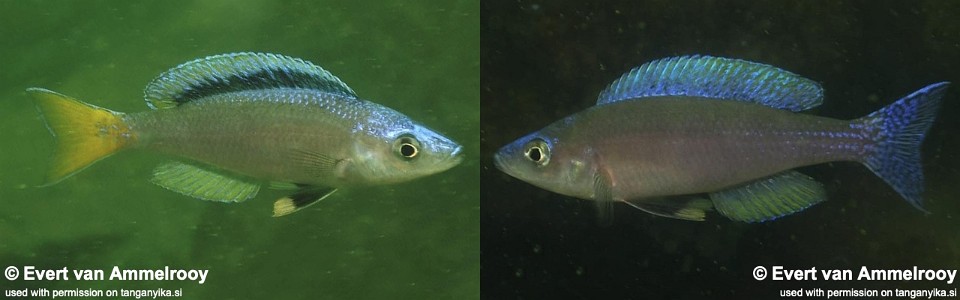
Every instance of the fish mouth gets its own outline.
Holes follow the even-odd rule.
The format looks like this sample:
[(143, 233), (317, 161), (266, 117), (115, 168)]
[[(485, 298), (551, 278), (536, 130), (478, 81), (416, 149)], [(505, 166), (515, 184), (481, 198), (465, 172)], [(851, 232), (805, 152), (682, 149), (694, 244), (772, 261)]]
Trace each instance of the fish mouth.
[(451, 165), (457, 165), (463, 161), (463, 157), (462, 153), (463, 147), (458, 145), (450, 152), (450, 155), (448, 159), (451, 163)]
[(511, 177), (526, 181), (520, 177), (514, 166), (510, 164), (510, 153), (505, 153), (501, 151), (494, 154), (493, 161), (496, 168), (503, 173)]
[(501, 171), (510, 174), (507, 170), (507, 165), (503, 156), (501, 152), (499, 152), (494, 154), (494, 164), (497, 169)]

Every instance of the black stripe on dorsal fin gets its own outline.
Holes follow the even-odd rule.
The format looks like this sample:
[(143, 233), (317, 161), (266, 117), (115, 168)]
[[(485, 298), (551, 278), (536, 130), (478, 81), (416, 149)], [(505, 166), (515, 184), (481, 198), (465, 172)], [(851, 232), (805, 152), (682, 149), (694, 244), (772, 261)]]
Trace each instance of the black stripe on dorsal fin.
[(240, 91), (275, 88), (297, 88), (312, 89), (353, 98), (357, 97), (352, 89), (331, 73), (307, 61), (278, 54), (244, 52), (216, 55), (187, 62), (165, 72), (152, 81), (145, 89), (145, 100), (152, 109), (171, 108), (198, 99), (213, 95)]

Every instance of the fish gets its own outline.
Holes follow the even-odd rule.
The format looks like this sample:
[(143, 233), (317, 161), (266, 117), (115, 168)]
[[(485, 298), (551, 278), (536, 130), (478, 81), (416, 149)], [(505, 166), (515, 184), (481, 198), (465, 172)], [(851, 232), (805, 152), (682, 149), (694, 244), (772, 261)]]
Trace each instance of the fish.
[(57, 146), (44, 186), (56, 184), (100, 160), (128, 148), (161, 153), (174, 159), (153, 169), (151, 182), (169, 190), (198, 199), (230, 203), (242, 202), (255, 197), (263, 186), (288, 191), (289, 195), (274, 201), (273, 212), (274, 217), (287, 215), (321, 201), (339, 189), (398, 183), (445, 171), (461, 163), (462, 147), (454, 141), (392, 109), (361, 98), (341, 80), (326, 70), (308, 61), (278, 54), (242, 52), (209, 56), (184, 63), (161, 74), (146, 86), (144, 97), (150, 111), (123, 113), (98, 107), (46, 89), (30, 88), (26, 91), (33, 98), (49, 130), (57, 138)]
[(701, 221), (713, 210), (732, 220), (753, 223), (772, 220), (801, 211), (827, 199), (823, 185), (795, 168), (837, 161), (859, 162), (887, 183), (913, 207), (928, 213), (923, 206), (923, 176), (920, 147), (926, 133), (932, 125), (949, 82), (930, 84), (869, 115), (851, 120), (841, 120), (800, 113), (823, 103), (823, 90), (817, 82), (769, 65), (732, 58), (692, 55), (665, 58), (648, 62), (625, 73), (600, 93), (596, 105), (566, 117), (503, 146), (493, 156), (495, 166), (504, 173), (540, 188), (571, 197), (596, 201), (600, 221), (608, 220), (615, 203), (622, 203), (655, 215), (685, 220)]

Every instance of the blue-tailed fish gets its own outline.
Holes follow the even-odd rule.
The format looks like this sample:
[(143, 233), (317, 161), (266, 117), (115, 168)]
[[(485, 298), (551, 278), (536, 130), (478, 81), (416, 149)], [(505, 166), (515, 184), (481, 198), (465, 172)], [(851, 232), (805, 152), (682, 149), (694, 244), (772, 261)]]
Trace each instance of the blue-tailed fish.
[(948, 83), (944, 82), (929, 85), (865, 117), (848, 121), (797, 113), (821, 105), (824, 92), (816, 82), (768, 65), (734, 59), (703, 56), (686, 56), (662, 59), (644, 64), (623, 75), (600, 94), (596, 106), (569, 116), (503, 147), (495, 155), (495, 165), (507, 174), (547, 190), (578, 198), (596, 200), (602, 216), (608, 214), (613, 202), (621, 202), (656, 215), (692, 220), (704, 220), (706, 210), (714, 209), (730, 219), (748, 222), (766, 221), (797, 212), (826, 199), (823, 185), (792, 168), (835, 161), (861, 162), (886, 182), (914, 207), (922, 210), (923, 175), (920, 160), (920, 145), (935, 116)]
[(146, 149), (166, 154), (183, 160), (164, 164), (154, 170), (152, 182), (176, 192), (200, 199), (224, 202), (238, 202), (253, 198), (264, 184), (291, 191), (290, 195), (277, 200), (274, 205), (274, 216), (286, 215), (319, 201), (342, 187), (374, 185), (401, 182), (447, 170), (460, 162), (461, 148), (458, 144), (396, 111), (360, 98), (342, 81), (327, 71), (309, 62), (281, 55), (257, 53), (235, 53), (208, 57), (185, 63), (162, 74), (146, 87), (145, 100), (152, 111), (136, 113), (120, 113), (97, 107), (45, 89), (33, 88), (26, 90), (34, 97), (50, 131), (58, 138), (58, 145), (47, 184), (53, 184), (118, 151), (129, 148)]

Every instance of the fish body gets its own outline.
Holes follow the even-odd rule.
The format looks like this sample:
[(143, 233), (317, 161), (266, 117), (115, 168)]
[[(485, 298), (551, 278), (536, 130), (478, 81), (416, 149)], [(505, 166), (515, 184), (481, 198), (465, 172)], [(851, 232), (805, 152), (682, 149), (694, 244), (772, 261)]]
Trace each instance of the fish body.
[[(495, 155), (496, 166), (508, 174), (542, 188), (570, 196), (598, 201), (603, 211), (612, 202), (622, 202), (657, 215), (693, 220), (703, 220), (705, 211), (714, 208), (729, 218), (748, 222), (765, 221), (796, 212), (826, 199), (822, 185), (792, 168), (834, 161), (853, 161), (863, 163), (894, 187), (908, 202), (921, 209), (922, 175), (919, 165), (919, 145), (934, 116), (947, 83), (931, 85), (870, 116), (848, 121), (796, 113), (820, 104), (822, 91), (816, 83), (774, 67), (739, 60), (709, 57), (680, 57), (655, 61), (628, 72), (601, 94), (598, 105), (562, 119), (501, 148)], [(693, 194), (709, 194), (710, 200), (688, 196)]]
[[(858, 160), (868, 141), (849, 127), (849, 122), (802, 114), (797, 114), (750, 103), (666, 96), (661, 99), (649, 99), (594, 107), (553, 125), (559, 134), (555, 137), (565, 147), (585, 149), (593, 154), (577, 157), (586, 165), (604, 166), (604, 171), (617, 180), (618, 185), (613, 191), (614, 197), (623, 199), (710, 192), (768, 175), (802, 166), (841, 160)], [(575, 196), (588, 199), (593, 199), (593, 177), (588, 168), (581, 168), (581, 180)], [(564, 160), (555, 151), (552, 159)]]
[[(437, 149), (423, 149), (422, 153), (441, 153), (447, 161), (441, 161), (445, 166), (458, 162), (456, 145), (389, 108), (367, 101), (345, 98), (303, 89), (279, 89), (268, 91), (242, 92), (210, 96), (202, 102), (188, 103), (172, 109), (130, 114), (126, 120), (131, 127), (136, 129), (139, 136), (137, 146), (198, 161), (240, 174), (269, 181), (338, 187), (381, 184), (400, 182), (435, 172), (433, 168), (408, 168), (409, 162), (401, 159), (384, 161), (384, 157), (395, 156), (390, 142), (405, 134), (418, 135), (425, 146), (436, 146)], [(341, 169), (317, 169), (318, 165), (312, 160), (311, 153), (341, 160)]]
[(276, 201), (274, 215), (286, 215), (318, 201), (341, 187), (374, 185), (401, 182), (443, 171), (460, 163), (460, 145), (392, 109), (358, 98), (351, 89), (330, 73), (308, 62), (280, 55), (253, 53), (237, 53), (209, 57), (186, 63), (163, 74), (146, 88), (147, 105), (157, 110), (125, 114), (99, 108), (47, 90), (30, 88), (53, 134), (59, 137), (58, 151), (48, 181), (54, 183), (117, 151), (128, 148), (151, 150), (184, 159), (157, 167), (152, 181), (166, 188), (194, 197), (213, 201), (236, 202), (252, 198), (264, 182), (297, 189), (296, 193)]

